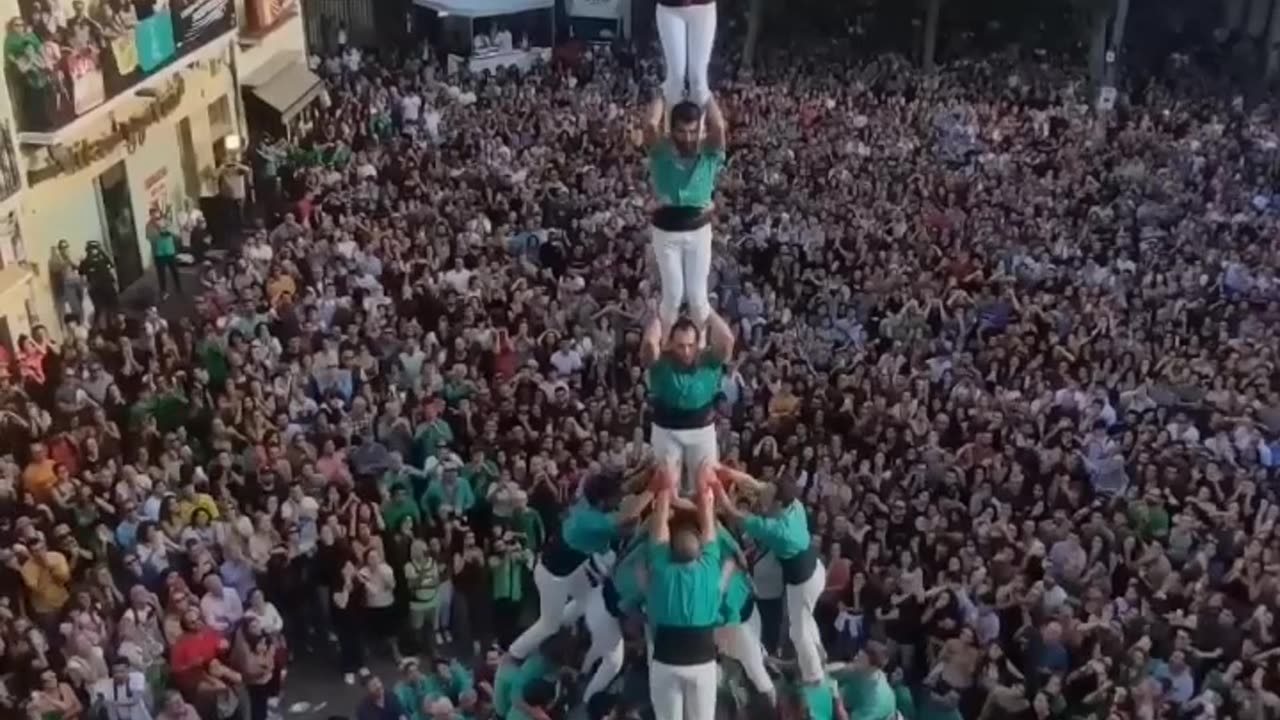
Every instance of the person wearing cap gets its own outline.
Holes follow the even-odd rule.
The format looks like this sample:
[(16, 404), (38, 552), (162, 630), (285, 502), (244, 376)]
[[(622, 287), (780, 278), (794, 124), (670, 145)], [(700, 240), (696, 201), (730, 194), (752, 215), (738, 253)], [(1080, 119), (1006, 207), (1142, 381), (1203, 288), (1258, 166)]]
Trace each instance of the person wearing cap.
[(585, 486), (583, 498), (573, 505), (563, 523), (559, 534), (548, 542), (535, 569), (534, 577), (539, 599), (539, 619), (513, 642), (508, 651), (513, 659), (520, 660), (559, 629), (570, 602), (575, 598), (585, 598), (590, 588), (588, 566), (593, 554), (609, 555), (611, 544), (619, 538), (624, 527), (638, 518), (652, 500), (652, 492), (646, 491), (628, 498), (628, 502), (620, 504), (621, 486), (618, 478), (606, 474), (589, 479)]
[(106, 253), (98, 241), (89, 241), (86, 245), (86, 253), (79, 266), (79, 271), (88, 284), (89, 295), (95, 310), (95, 318), (108, 318), (116, 309), (118, 302), (117, 284), (114, 267), (110, 257)]
[(718, 314), (711, 313), (706, 327), (708, 348), (702, 349), (700, 329), (686, 318), (676, 321), (663, 341), (663, 322), (655, 316), (646, 330), (641, 348), (641, 364), (648, 369), (650, 400), (653, 412), (650, 441), (655, 461), (674, 465), (683, 469), (680, 485), (681, 496), (691, 495), (693, 473), (704, 463), (718, 462), (718, 445), (715, 432), (716, 410), (726, 363), (731, 359), (734, 346), (733, 332)]
[[(724, 516), (741, 529), (745, 535), (778, 558), (784, 579), (789, 636), (796, 650), (801, 682), (812, 682), (822, 677), (822, 640), (812, 613), (826, 585), (826, 572), (809, 532), (807, 515), (796, 485), (790, 481), (777, 484), (767, 514), (752, 514), (739, 510), (726, 492), (721, 482), (712, 483), (718, 506)], [(735, 482), (759, 483), (745, 473), (720, 466), (720, 475)]]
[(670, 525), (676, 478), (673, 471), (668, 470), (661, 476), (654, 502), (655, 509), (650, 518), (648, 555), (649, 575), (646, 603), (652, 635), (652, 647), (649, 677), (650, 700), (656, 720), (702, 719), (715, 717), (719, 675), (715, 631), (721, 620), (721, 581), (723, 548), (717, 536), (710, 465), (699, 468), (696, 528), (681, 525), (674, 529)]

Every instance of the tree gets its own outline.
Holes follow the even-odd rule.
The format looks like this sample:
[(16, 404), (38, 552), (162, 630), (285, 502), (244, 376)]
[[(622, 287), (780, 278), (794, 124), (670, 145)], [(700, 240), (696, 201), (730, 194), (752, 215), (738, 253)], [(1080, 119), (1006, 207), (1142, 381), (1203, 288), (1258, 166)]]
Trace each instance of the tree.
[(747, 15), (747, 32), (744, 44), (742, 60), (743, 67), (749, 71), (753, 66), (754, 57), (764, 22), (765, 0), (749, 0)]
[(925, 14), (922, 59), (922, 66), (925, 72), (932, 72), (935, 68), (937, 40), (941, 12), (942, 0), (926, 0)]

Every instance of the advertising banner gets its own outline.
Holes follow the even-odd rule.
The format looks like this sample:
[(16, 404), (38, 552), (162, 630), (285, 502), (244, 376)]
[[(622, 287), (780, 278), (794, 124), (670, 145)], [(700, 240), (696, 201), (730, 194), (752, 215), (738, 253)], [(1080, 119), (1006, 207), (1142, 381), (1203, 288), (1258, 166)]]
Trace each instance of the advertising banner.
[(235, 27), (235, 17), (233, 0), (171, 0), (170, 5), (177, 43), (184, 53), (191, 51)]
[(135, 34), (122, 34), (109, 40), (109, 46), (119, 75), (126, 76), (132, 73), (138, 68), (139, 62), (137, 40)]
[(169, 13), (157, 13), (139, 22), (136, 29), (136, 40), (138, 63), (143, 72), (149, 73), (161, 66), (174, 56), (176, 50), (173, 21)]
[(621, 5), (620, 0), (571, 0), (569, 11), (570, 17), (616, 20), (620, 17)]

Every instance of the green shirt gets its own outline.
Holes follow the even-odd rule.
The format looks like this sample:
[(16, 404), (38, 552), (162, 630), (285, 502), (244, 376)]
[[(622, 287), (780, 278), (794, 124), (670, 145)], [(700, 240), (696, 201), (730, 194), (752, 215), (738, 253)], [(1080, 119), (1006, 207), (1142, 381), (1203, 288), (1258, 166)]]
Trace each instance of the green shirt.
[(619, 597), (619, 605), (624, 612), (639, 610), (644, 601), (644, 590), (640, 581), (640, 573), (645, 561), (648, 543), (646, 538), (635, 543), (627, 550), (615, 565), (611, 575), (611, 579)]
[(609, 514), (599, 511), (585, 501), (580, 501), (572, 507), (562, 527), (562, 536), (565, 543), (571, 549), (577, 552), (590, 555), (606, 551), (619, 534), (619, 526), (617, 520)]
[(897, 712), (901, 714), (905, 720), (916, 720), (916, 716), (915, 703), (910, 688), (903, 684), (893, 685), (893, 690), (895, 697), (895, 705)]
[(526, 547), (536, 554), (541, 550), (546, 538), (546, 529), (540, 514), (534, 510), (527, 508), (516, 511), (512, 518), (512, 529), (517, 533), (523, 534)]
[(535, 652), (518, 665), (506, 662), (499, 668), (495, 676), (493, 706), (499, 717), (508, 718), (511, 710), (517, 700), (522, 699), (526, 687), (534, 681), (556, 672), (555, 668), (551, 666), (540, 653)]
[[(835, 684), (827, 678), (816, 684), (803, 684), (800, 688), (801, 697), (808, 714), (809, 720), (834, 720)], [(860, 716), (850, 715), (858, 720), (863, 720)]]
[(424, 676), (414, 682), (403, 680), (397, 683), (394, 688), (394, 693), (411, 720), (426, 720), (427, 717), (424, 712), (424, 702), (429, 699), (434, 700), (439, 696), (432, 694), (428, 678)]
[(420, 460), (424, 461), (428, 458), (437, 456), (439, 448), (447, 446), (453, 442), (454, 435), (450, 426), (445, 420), (439, 418), (429, 423), (424, 425), (419, 428), (414, 438), (414, 448)]
[(800, 501), (795, 501), (776, 517), (765, 517), (757, 515), (748, 515), (743, 522), (743, 529), (747, 536), (758, 543), (781, 560), (787, 560), (797, 556), (809, 548), (810, 538), (805, 510)]
[(421, 514), (417, 504), (407, 497), (400, 501), (388, 500), (383, 507), (382, 513), (385, 527), (391, 530), (396, 529), (405, 518), (411, 518), (415, 526), (421, 524)]
[(712, 627), (719, 623), (723, 603), (719, 587), (722, 551), (720, 542), (704, 543), (700, 558), (690, 562), (678, 563), (673, 561), (670, 543), (651, 545), (648, 552), (651, 572), (647, 603), (651, 623), (655, 626), (684, 627)]
[(889, 720), (897, 710), (897, 701), (895, 692), (882, 671), (872, 672), (851, 672), (840, 675), (841, 696), (851, 717), (860, 720)]
[(724, 369), (723, 363), (708, 352), (704, 352), (695, 365), (686, 369), (664, 353), (648, 370), (650, 396), (655, 407), (671, 412), (682, 413), (701, 411), (712, 406), (720, 392)]
[(523, 598), (523, 579), (525, 567), (516, 557), (509, 554), (497, 558), (490, 567), (490, 571), (492, 583), (492, 596), (496, 599), (505, 599), (519, 603)]
[(733, 571), (724, 593), (721, 623), (725, 625), (736, 625), (745, 622), (748, 618), (743, 614), (753, 593), (753, 588), (749, 577), (743, 569), (739, 568)]
[(703, 149), (695, 157), (682, 158), (669, 140), (656, 144), (649, 153), (649, 162), (653, 185), (659, 201), (667, 206), (673, 206), (705, 208), (711, 205), (717, 177), (725, 162), (725, 153), (718, 149)]
[[(739, 624), (747, 620), (743, 613), (753, 593), (753, 587), (749, 577), (744, 568), (738, 567), (733, 572), (723, 593), (721, 624), (730, 625)], [(740, 547), (735, 537), (721, 525), (717, 533), (723, 559), (735, 558), (740, 552)]]
[(148, 240), (152, 243), (153, 257), (160, 258), (170, 258), (175, 256), (177, 252), (175, 235), (170, 230), (160, 230), (153, 227), (149, 227), (147, 232)]

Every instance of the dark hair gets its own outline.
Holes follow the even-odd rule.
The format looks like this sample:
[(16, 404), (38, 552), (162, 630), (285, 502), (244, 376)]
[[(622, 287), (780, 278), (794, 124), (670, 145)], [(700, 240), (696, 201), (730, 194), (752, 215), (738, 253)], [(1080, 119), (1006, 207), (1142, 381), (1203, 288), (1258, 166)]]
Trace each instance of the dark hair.
[(617, 695), (611, 693), (599, 692), (592, 696), (587, 703), (587, 715), (589, 720), (606, 720), (619, 704), (619, 699)]
[(670, 115), (670, 123), (673, 127), (677, 125), (686, 125), (700, 122), (703, 115), (702, 108), (695, 103), (687, 100), (677, 103), (672, 109)]
[(780, 480), (776, 486), (776, 499), (779, 504), (784, 507), (788, 506), (795, 501), (799, 499), (800, 495), (799, 487), (793, 481), (785, 480)]
[(556, 685), (542, 678), (538, 678), (529, 683), (523, 690), (523, 698), (526, 703), (536, 708), (545, 709), (552, 705), (556, 698)]
[(583, 489), (583, 495), (590, 505), (598, 508), (607, 504), (621, 492), (621, 478), (615, 473), (604, 473), (588, 478)]
[(673, 337), (675, 333), (685, 331), (693, 331), (697, 336), (698, 330), (697, 325), (690, 319), (686, 317), (679, 317), (673, 324), (669, 332), (668, 337)]

